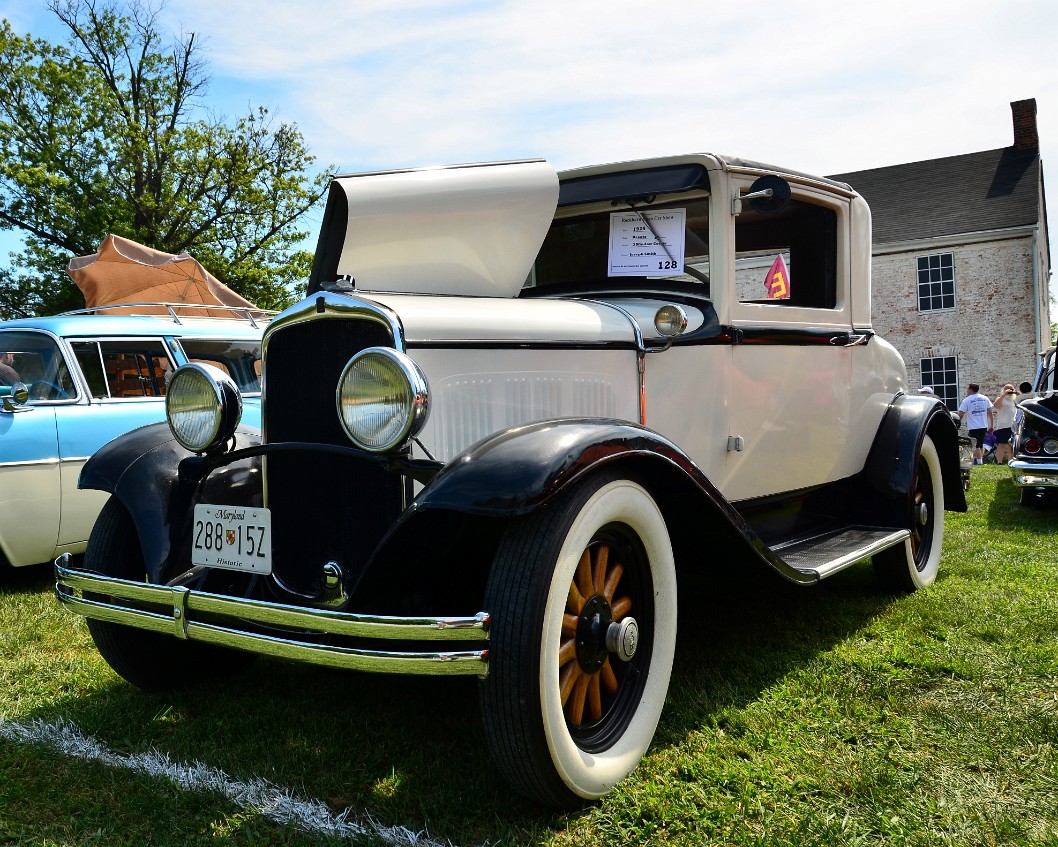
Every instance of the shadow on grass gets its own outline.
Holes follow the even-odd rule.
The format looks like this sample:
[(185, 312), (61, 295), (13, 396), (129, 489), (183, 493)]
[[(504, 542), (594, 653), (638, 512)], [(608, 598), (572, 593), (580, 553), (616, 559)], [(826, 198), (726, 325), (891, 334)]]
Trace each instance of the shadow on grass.
[(1048, 492), (1046, 496), (1034, 500), (1031, 504), (1022, 505), (1020, 501), (1020, 489), (1014, 485), (1008, 473), (994, 481), (988, 480), (987, 484), (994, 492), (987, 508), (987, 520), (990, 528), (1009, 530), (1020, 530), (1052, 537), (1058, 530), (1058, 492)]
[(34, 591), (54, 582), (53, 571), (51, 564), (43, 564), (27, 567), (13, 568), (4, 563), (0, 563), (0, 592), (11, 592)]
[(863, 562), (815, 586), (795, 586), (759, 569), (734, 571), (715, 579), (704, 573), (684, 577), (680, 587), (680, 632), (672, 688), (655, 743), (676, 744), (696, 729), (716, 725), (718, 716), (730, 709), (738, 709), (758, 699), (764, 690), (858, 631), (883, 612), (896, 598), (881, 591), (871, 566)]
[[(489, 759), (478, 711), (476, 680), (469, 678), (401, 677), (334, 671), (262, 658), (227, 679), (163, 696), (141, 693), (101, 668), (99, 676), (107, 681), (88, 694), (63, 699), (22, 718), (69, 722), (125, 756), (160, 749), (177, 762), (202, 762), (242, 781), (260, 777), (327, 804), (336, 813), (348, 808), (355, 819), (369, 815), (388, 825), (401, 825), (461, 844), (535, 842), (563, 829), (578, 814), (555, 815), (520, 798), (508, 789)], [(771, 685), (864, 626), (893, 600), (879, 593), (871, 567), (861, 564), (812, 589), (790, 586), (771, 574), (746, 570), (717, 577), (703, 572), (681, 574), (680, 637), (669, 700), (654, 742), (663, 747), (681, 743), (689, 733), (714, 723), (722, 711), (750, 703)], [(128, 786), (142, 785), (142, 778), (129, 777)]]

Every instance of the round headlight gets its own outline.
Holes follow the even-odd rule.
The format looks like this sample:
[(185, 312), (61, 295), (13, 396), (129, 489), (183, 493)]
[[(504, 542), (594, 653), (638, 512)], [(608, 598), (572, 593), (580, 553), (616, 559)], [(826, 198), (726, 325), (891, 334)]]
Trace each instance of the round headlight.
[(362, 449), (374, 452), (382, 452), (402, 444), (421, 429), (428, 415), (428, 390), (426, 380), (418, 366), (407, 356), (390, 348), (372, 347), (361, 351), (349, 361), (342, 372), (337, 391), (337, 404), (340, 420), (351, 440)]
[(212, 365), (196, 363), (182, 366), (174, 372), (166, 391), (166, 414), (171, 431), (178, 442), (187, 449), (197, 453), (207, 452), (226, 443), (231, 437), (241, 418), (242, 398), (234, 381), (223, 371)]

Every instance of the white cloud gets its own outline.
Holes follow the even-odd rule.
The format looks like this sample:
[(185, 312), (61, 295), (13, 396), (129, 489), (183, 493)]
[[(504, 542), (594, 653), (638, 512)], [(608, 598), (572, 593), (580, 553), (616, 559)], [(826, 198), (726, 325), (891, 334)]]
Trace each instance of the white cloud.
[(633, 3), (614, 0), (511, 2), (331, 2), (300, 4), (173, 0), (166, 13), (207, 34), (217, 75), (265, 84), (279, 99), (281, 116), (297, 121), (322, 161), (358, 168), (537, 155), (568, 165), (655, 153), (707, 149), (731, 152), (811, 170), (831, 172), (1006, 146), (1011, 139), (1008, 101), (1033, 96), (1041, 98), (1041, 131), (1045, 126), (1046, 95), (1058, 82), (1058, 66), (1047, 60), (1046, 27), (1030, 24), (1055, 21), (1048, 0), (1003, 5), (979, 1), (957, 2), (862, 4), (761, 2), (749, 8), (688, 2)]
[(230, 114), (258, 104), (273, 107), (278, 119), (297, 122), (320, 163), (356, 170), (542, 156), (560, 167), (662, 154), (704, 150), (734, 154), (817, 173), (835, 173), (1002, 147), (1013, 143), (1009, 101), (1037, 97), (1044, 166), (1058, 157), (1058, 62), (1052, 61), (1058, 18), (1054, 0), (929, 0), (893, 0), (884, 4), (764, 0), (750, 5), (677, 0), (636, 3), (626, 0), (454, 0), (301, 0), (169, 0), (163, 19), (172, 27), (203, 34), (215, 79), (210, 95)]

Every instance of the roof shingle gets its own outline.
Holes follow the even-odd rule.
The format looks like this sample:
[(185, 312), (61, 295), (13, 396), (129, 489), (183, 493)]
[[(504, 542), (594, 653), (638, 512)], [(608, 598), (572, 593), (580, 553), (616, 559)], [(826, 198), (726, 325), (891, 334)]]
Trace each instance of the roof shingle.
[(1038, 224), (1040, 213), (1039, 184), (1040, 159), (1037, 152), (1017, 154), (1013, 147), (834, 175), (830, 178), (847, 183), (865, 198), (872, 211), (874, 244), (880, 244)]

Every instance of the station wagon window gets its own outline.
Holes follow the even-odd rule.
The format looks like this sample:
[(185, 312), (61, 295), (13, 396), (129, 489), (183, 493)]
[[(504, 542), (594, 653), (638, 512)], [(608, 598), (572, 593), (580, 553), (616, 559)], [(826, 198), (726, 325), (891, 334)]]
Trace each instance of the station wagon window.
[(261, 342), (256, 340), (206, 339), (184, 338), (179, 341), (188, 361), (213, 365), (228, 373), (243, 394), (261, 392)]
[[(30, 392), (29, 403), (47, 401), (76, 399), (77, 389), (66, 362), (54, 339), (45, 333), (12, 331), (0, 333), (0, 352), (13, 354), (11, 366), (16, 372), (20, 381), (26, 385)], [(6, 388), (10, 386), (0, 386), (0, 394)]]
[(736, 252), (736, 289), (738, 302), (832, 309), (837, 306), (837, 247), (838, 217), (835, 209), (794, 198), (780, 212), (762, 213), (753, 210), (747, 202), (735, 220)]
[(173, 371), (169, 351), (160, 340), (152, 339), (99, 340), (70, 342), (94, 399), (159, 397), (165, 394), (167, 376)]
[(955, 282), (953, 252), (917, 257), (917, 283), (919, 312), (955, 309)]

